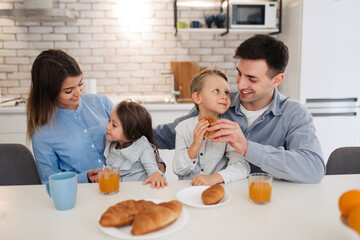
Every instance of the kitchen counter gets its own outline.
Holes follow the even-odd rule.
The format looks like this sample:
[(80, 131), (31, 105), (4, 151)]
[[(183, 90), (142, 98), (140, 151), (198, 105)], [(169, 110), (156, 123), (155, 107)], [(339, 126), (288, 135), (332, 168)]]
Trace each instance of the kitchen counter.
[[(31, 150), (31, 143), (26, 141), (26, 106), (22, 104), (18, 106), (0, 106), (0, 143), (19, 143), (28, 146)], [(147, 103), (142, 105), (150, 112), (152, 117), (153, 127), (155, 127), (160, 124), (170, 123), (176, 118), (184, 115), (188, 113), (194, 106), (194, 104), (186, 104), (164, 103)], [(168, 154), (172, 154), (172, 152)]]
[[(194, 106), (194, 104), (186, 103), (187, 104), (173, 103), (146, 103), (142, 104), (145, 108), (151, 112), (152, 111), (187, 111), (191, 110)], [(25, 113), (26, 113), (26, 107), (23, 105), (19, 106), (0, 106), (0, 114)]]
[(0, 114), (13, 114), (22, 113), (26, 113), (26, 110), (25, 106), (1, 106), (0, 109)]

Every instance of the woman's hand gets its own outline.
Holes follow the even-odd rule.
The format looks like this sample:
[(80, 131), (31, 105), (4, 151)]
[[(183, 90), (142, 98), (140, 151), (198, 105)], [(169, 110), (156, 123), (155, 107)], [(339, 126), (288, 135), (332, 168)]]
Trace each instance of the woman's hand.
[(156, 172), (155, 172), (143, 182), (143, 185), (145, 185), (149, 183), (151, 183), (151, 187), (154, 188), (156, 187), (158, 190), (161, 186), (161, 188), (165, 188), (163, 187), (168, 186), (168, 184), (167, 182), (160, 173)]
[(211, 124), (211, 128), (210, 126), (208, 130), (211, 131), (215, 131), (217, 132), (208, 137), (214, 142), (226, 142), (230, 144), (238, 153), (245, 155), (247, 151), (248, 147), (248, 142), (241, 129), (239, 125), (235, 122), (231, 121), (227, 119), (221, 119)]
[(207, 175), (203, 175), (199, 174), (194, 177), (191, 182), (191, 183), (193, 186), (197, 186), (204, 185), (211, 186), (218, 183), (223, 183), (224, 181), (222, 177), (219, 173), (213, 173), (215, 174)]
[(98, 169), (91, 169), (93, 170), (89, 170), (87, 174), (88, 180), (93, 183), (97, 183), (99, 182), (98, 179)]

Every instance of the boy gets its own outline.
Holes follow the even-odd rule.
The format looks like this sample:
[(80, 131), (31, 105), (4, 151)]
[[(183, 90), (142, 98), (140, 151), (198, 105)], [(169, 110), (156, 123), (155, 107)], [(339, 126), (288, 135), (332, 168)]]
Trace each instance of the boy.
[(173, 169), (180, 179), (192, 179), (192, 185), (213, 185), (219, 183), (225, 183), (247, 177), (250, 171), (250, 165), (244, 160), (244, 156), (238, 153), (227, 143), (216, 143), (204, 136), (210, 124), (204, 117), (211, 117), (218, 119), (219, 114), (225, 113), (228, 109), (230, 105), (230, 100), (229, 95), (230, 93), (227, 76), (219, 70), (214, 68), (208, 68), (194, 76), (190, 84), (190, 92), (196, 107), (199, 112), (198, 116), (187, 119), (177, 125), (175, 129), (176, 133), (176, 142)]

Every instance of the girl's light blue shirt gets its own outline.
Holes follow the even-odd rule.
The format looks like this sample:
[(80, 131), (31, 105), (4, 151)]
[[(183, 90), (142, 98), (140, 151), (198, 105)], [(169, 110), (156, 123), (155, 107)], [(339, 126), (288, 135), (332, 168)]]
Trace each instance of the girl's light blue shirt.
[(32, 139), (33, 151), (39, 171), (42, 182), (46, 183), (50, 175), (60, 172), (69, 171), (77, 173), (79, 183), (88, 183), (87, 174), (87, 170), (101, 168), (105, 163), (105, 158), (103, 154), (106, 140), (106, 131), (105, 126), (109, 119), (110, 114), (114, 106), (108, 97), (102, 95), (86, 94), (81, 97), (80, 102), (76, 110), (56, 108), (57, 112), (52, 124), (49, 123), (37, 129)]

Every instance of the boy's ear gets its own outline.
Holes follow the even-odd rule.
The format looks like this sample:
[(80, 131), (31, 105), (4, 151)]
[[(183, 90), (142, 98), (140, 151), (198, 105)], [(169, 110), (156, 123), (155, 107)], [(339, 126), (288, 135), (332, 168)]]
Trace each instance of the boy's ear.
[(194, 92), (192, 95), (192, 98), (195, 104), (199, 104), (201, 101), (200, 96), (198, 92)]

